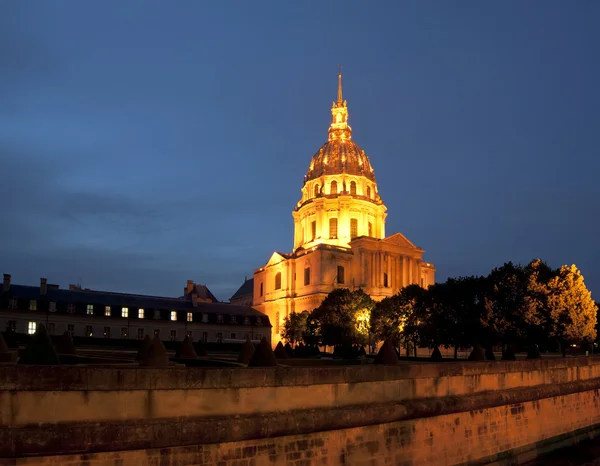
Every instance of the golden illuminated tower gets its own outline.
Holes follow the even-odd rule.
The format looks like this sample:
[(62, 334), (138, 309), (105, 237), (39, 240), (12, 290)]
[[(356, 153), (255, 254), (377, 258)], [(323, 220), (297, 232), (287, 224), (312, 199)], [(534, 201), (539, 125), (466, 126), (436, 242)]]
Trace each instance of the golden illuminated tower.
[(266, 264), (254, 272), (252, 304), (254, 308), (268, 315), (273, 326), (272, 345), (280, 341), (285, 318), (292, 312), (309, 312), (316, 308), (331, 291), (338, 287), (354, 289), (361, 288), (375, 300), (395, 295), (403, 286), (418, 284), (424, 287), (434, 283), (435, 267), (422, 259), (424, 251), (412, 243), (400, 233), (385, 237), (386, 208), (379, 195), (374, 171), (366, 154), (352, 139), (352, 130), (348, 123), (348, 108), (342, 92), (342, 74), (338, 73), (337, 99), (331, 108), (332, 120), (328, 132), (328, 140), (312, 158), (302, 189), (302, 197), (293, 210), (294, 226), (294, 247), (291, 253), (274, 252)]
[(385, 227), (386, 209), (379, 195), (373, 169), (366, 154), (352, 139), (352, 130), (348, 123), (348, 108), (342, 93), (342, 74), (338, 73), (338, 97), (331, 107), (332, 121), (328, 133), (328, 140), (313, 157), (304, 180), (301, 199), (293, 212), (294, 222), (294, 251), (300, 247), (307, 248), (323, 243), (344, 247), (348, 247), (350, 241), (359, 236), (378, 238), (385, 238)]

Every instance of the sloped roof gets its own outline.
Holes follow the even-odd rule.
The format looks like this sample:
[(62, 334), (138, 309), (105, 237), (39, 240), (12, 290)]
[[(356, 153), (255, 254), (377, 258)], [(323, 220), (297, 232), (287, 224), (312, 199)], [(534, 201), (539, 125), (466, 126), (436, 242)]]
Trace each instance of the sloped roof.
[(246, 280), (245, 281), (231, 297), (230, 299), (232, 300), (236, 298), (248, 295), (253, 294), (254, 281), (254, 277), (250, 279)]

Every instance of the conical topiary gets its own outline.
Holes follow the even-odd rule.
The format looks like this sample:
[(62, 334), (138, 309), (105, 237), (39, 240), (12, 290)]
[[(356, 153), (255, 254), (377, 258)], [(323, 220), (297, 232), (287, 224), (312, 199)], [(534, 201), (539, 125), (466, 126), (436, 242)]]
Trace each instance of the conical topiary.
[(4, 334), (4, 340), (7, 345), (9, 349), (18, 349), (19, 346), (17, 336), (15, 332), (11, 330), (7, 330)]
[(432, 361), (437, 362), (442, 362), (443, 360), (443, 358), (438, 346), (435, 346), (430, 357)]
[(2, 354), (9, 353), (9, 349), (1, 333), (0, 334), (0, 354)]
[(194, 344), (195, 351), (198, 357), (203, 357), (207, 356), (206, 344), (202, 341), (199, 341)]
[(265, 337), (263, 337), (256, 349), (253, 355), (248, 364), (249, 367), (270, 367), (277, 366), (277, 361), (270, 344)]
[(485, 353), (483, 349), (480, 344), (476, 344), (468, 358), (469, 361), (485, 361), (486, 359)]
[(496, 359), (495, 355), (490, 347), (487, 347), (485, 351), (485, 356), (486, 360), (495, 361)]
[(360, 347), (358, 351), (358, 355), (361, 356), (366, 356), (366, 351), (364, 346), (360, 346)]
[(529, 348), (527, 355), (527, 359), (540, 359), (541, 355), (538, 347), (536, 344), (532, 344)]
[(506, 346), (508, 347), (503, 351), (501, 360), (506, 361), (514, 361), (516, 360), (516, 356), (510, 346)]
[(61, 335), (59, 336), (56, 342), (56, 350), (58, 354), (72, 355), (76, 355), (76, 351), (71, 334), (67, 330)]
[(179, 358), (186, 359), (195, 359), (198, 357), (193, 345), (191, 341), (187, 335), (179, 346), (177, 352)]
[(292, 348), (289, 342), (287, 342), (284, 346), (284, 348), (286, 352), (288, 358), (292, 358), (294, 353)]
[(306, 348), (305, 346), (301, 341), (296, 347), (294, 351), (294, 356), (300, 358), (306, 357)]
[(60, 359), (45, 328), (45, 326), (40, 324), (19, 359), (19, 364), (36, 365), (56, 365), (60, 364)]
[(238, 362), (244, 364), (248, 364), (252, 358), (255, 351), (254, 345), (250, 339), (247, 339), (242, 346), (241, 350), (238, 357)]
[(167, 354), (166, 349), (163, 343), (160, 339), (158, 335), (156, 335), (152, 341), (149, 349), (144, 360), (140, 364), (141, 366), (154, 367), (164, 367), (169, 365), (169, 358)]
[(135, 361), (141, 361), (145, 360), (149, 350), (152, 343), (152, 341), (151, 337), (147, 334), (146, 335), (142, 341), (135, 359), (137, 360)]
[(283, 345), (280, 340), (276, 346), (274, 353), (276, 359), (287, 359), (288, 355)]
[(398, 358), (397, 353), (390, 339), (384, 340), (384, 342), (374, 360), (374, 364), (381, 364), (390, 365), (398, 363)]

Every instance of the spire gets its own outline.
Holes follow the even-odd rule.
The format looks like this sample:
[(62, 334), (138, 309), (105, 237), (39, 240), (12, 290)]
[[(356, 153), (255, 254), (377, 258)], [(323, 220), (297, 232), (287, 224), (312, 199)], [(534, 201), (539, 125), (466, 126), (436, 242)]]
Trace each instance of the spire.
[(341, 64), (337, 66), (339, 66), (338, 81), (338, 83), (337, 104), (339, 105), (343, 103), (342, 90), (342, 66)]
[(342, 87), (342, 77), (341, 66), (339, 64), (337, 97), (337, 101), (333, 103), (331, 111), (332, 113), (332, 122), (329, 129), (329, 140), (347, 140), (351, 139), (352, 131), (348, 123), (348, 115), (347, 102), (343, 100)]

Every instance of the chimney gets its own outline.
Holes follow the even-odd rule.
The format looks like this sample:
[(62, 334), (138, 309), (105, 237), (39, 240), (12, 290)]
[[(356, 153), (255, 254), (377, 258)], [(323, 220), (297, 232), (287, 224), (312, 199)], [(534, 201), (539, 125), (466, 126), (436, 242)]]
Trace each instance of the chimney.
[(3, 291), (6, 292), (10, 290), (11, 276), (10, 274), (4, 274), (3, 279)]
[(194, 287), (194, 283), (193, 280), (187, 280), (186, 294), (188, 294), (192, 291)]
[(40, 295), (44, 296), (45, 295), (47, 294), (47, 279), (45, 278), (41, 278), (40, 281)]

